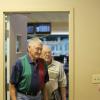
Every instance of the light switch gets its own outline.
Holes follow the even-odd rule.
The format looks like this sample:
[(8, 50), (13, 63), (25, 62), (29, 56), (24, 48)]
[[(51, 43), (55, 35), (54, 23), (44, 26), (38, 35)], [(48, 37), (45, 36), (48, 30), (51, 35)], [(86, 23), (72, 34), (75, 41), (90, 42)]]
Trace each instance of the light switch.
[(99, 84), (100, 82), (100, 74), (95, 74), (93, 75), (92, 76), (92, 83), (97, 84)]

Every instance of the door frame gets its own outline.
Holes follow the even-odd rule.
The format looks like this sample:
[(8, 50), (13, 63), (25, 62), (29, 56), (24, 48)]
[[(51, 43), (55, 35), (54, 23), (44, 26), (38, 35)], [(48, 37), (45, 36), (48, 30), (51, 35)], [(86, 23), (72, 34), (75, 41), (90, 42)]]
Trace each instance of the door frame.
[(25, 14), (23, 13), (38, 12), (69, 12), (69, 100), (74, 100), (75, 92), (75, 36), (74, 32), (75, 34), (74, 29), (74, 9), (72, 8), (67, 8), (66, 10), (62, 10), (58, 11), (60, 10), (56, 11), (58, 10), (54, 11), (56, 10), (52, 11), (31, 11), (33, 10), (29, 11), (21, 11), (23, 10), (17, 11), (1, 11), (0, 14), (0, 41), (1, 39), (0, 45), (2, 49), (0, 49), (0, 65), (1, 63), (0, 68), (0, 100), (5, 100), (5, 92), (6, 94), (5, 87), (5, 19), (4, 21), (5, 17), (5, 14), (10, 13), (16, 13), (14, 14), (18, 13)]

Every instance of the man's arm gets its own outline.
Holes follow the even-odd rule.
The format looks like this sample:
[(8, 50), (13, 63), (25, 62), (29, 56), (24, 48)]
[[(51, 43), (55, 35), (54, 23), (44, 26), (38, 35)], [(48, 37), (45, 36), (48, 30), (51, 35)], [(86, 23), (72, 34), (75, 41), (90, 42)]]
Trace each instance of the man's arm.
[(10, 92), (11, 100), (17, 100), (16, 97), (16, 89), (14, 85), (15, 84), (10, 84)]
[(63, 64), (60, 66), (59, 79), (59, 84), (60, 92), (62, 100), (66, 100), (66, 87), (67, 83), (66, 76), (64, 71)]
[(60, 87), (60, 91), (62, 100), (66, 100), (66, 88), (64, 87)]
[(43, 100), (48, 100), (48, 92), (46, 86), (47, 85), (45, 85), (42, 91), (43, 93)]
[(12, 69), (10, 79), (10, 92), (11, 100), (16, 100), (16, 87), (15, 87), (18, 83), (21, 76), (22, 71), (22, 67), (21, 62), (22, 61), (18, 60), (16, 62), (12, 67)]

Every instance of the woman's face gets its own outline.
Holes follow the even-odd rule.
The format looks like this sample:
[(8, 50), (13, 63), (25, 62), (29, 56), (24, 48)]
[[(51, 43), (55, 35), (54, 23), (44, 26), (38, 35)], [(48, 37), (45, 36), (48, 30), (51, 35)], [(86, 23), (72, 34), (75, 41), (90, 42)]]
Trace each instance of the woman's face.
[(42, 53), (42, 57), (47, 63), (51, 63), (52, 59), (52, 54), (50, 49), (48, 48), (43, 48)]

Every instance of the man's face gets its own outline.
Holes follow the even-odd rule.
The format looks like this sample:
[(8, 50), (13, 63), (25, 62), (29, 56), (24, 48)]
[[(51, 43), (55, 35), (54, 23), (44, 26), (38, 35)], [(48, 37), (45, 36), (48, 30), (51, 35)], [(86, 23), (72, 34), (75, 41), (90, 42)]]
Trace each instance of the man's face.
[(42, 56), (44, 60), (48, 63), (51, 63), (52, 59), (52, 57), (51, 50), (49, 48), (45, 48), (44, 50), (43, 48)]
[(41, 53), (42, 49), (42, 44), (41, 44), (37, 42), (37, 43), (34, 44), (29, 46), (28, 51), (32, 58), (35, 59), (40, 58)]

